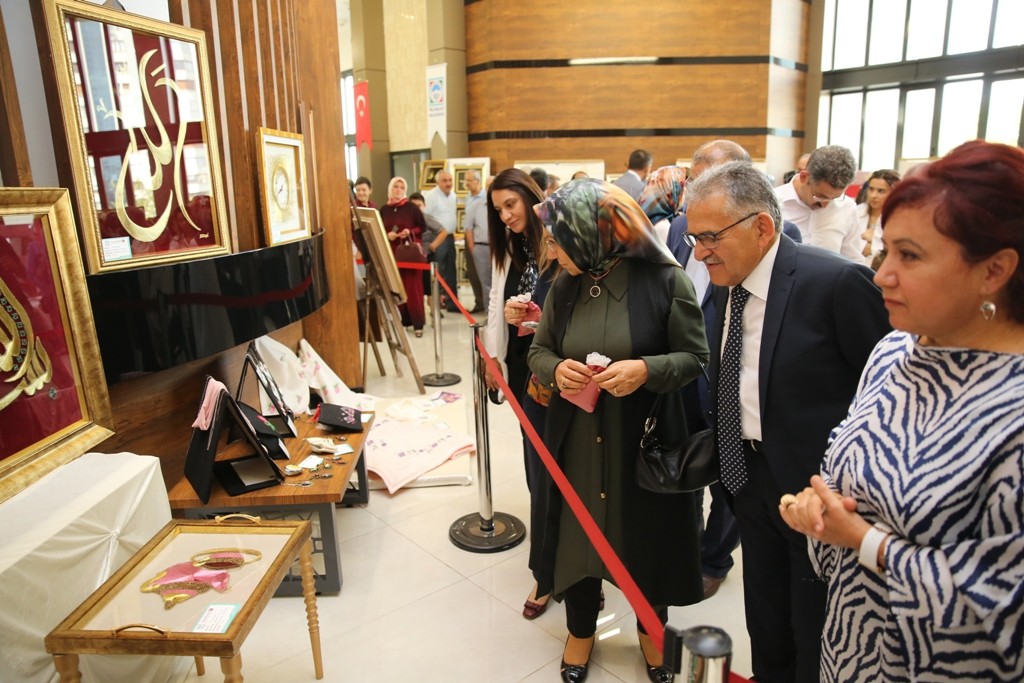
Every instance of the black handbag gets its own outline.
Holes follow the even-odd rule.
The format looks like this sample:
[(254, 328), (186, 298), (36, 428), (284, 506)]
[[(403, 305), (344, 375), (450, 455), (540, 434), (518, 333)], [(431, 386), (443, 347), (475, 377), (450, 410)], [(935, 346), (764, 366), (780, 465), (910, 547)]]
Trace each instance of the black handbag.
[(687, 437), (674, 437), (665, 425), (676, 426), (684, 422), (680, 401), (663, 401), (664, 394), (659, 394), (653, 404), (645, 423), (635, 468), (635, 478), (639, 487), (650, 492), (666, 494), (692, 492), (702, 489), (719, 480), (719, 463), (714, 429), (710, 428), (699, 431)]

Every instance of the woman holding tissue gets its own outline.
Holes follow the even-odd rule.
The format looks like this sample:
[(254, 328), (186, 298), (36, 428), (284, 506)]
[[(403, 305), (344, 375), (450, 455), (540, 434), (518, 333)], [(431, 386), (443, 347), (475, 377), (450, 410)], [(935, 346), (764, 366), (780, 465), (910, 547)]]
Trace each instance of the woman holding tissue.
[[(548, 391), (531, 379), (526, 357), (534, 331), (525, 318), (537, 319), (558, 264), (549, 259), (543, 246), (544, 226), (532, 210), (533, 206), (544, 199), (544, 193), (528, 174), (515, 168), (502, 171), (495, 178), (488, 191), (488, 234), (492, 258), (492, 283), (484, 341), (487, 352), (501, 364), (508, 384), (538, 434), (543, 434)], [(547, 608), (553, 586), (553, 558), (550, 552), (545, 555), (543, 537), (551, 480), (535, 449), (524, 433), (524, 461), (531, 500), (530, 549), (529, 564), (536, 582), (524, 605), (523, 616), (529, 620), (540, 616)], [(497, 390), (499, 385), (489, 373), (486, 378), (489, 389)]]
[[(556, 258), (565, 273), (554, 282), (529, 354), (529, 366), (544, 385), (557, 388), (549, 404), (545, 442), (601, 529), (663, 622), (667, 620), (667, 606), (697, 603), (703, 594), (693, 495), (689, 494), (660, 495), (644, 491), (635, 484), (635, 463), (643, 425), (657, 393), (674, 392), (697, 377), (708, 358), (703, 319), (691, 282), (658, 238), (639, 205), (620, 189), (601, 180), (586, 178), (569, 183), (534, 209), (550, 232), (545, 241), (549, 255)], [(594, 642), (602, 580), (611, 578), (570, 509), (553, 494), (546, 541), (555, 543), (554, 595), (565, 600), (569, 635), (562, 660), (562, 680), (584, 681)], [(637, 624), (648, 677), (653, 681), (672, 681), (656, 646)], [(588, 366), (596, 353), (611, 359), (605, 368), (597, 371)], [(579, 396), (597, 390), (597, 400), (584, 408), (575, 404)]]

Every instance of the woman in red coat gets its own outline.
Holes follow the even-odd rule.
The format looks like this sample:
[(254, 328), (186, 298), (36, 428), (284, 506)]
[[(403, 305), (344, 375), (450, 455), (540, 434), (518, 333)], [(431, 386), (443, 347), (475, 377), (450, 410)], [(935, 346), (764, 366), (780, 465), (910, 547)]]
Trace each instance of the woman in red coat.
[[(406, 196), (407, 188), (406, 181), (400, 177), (395, 177), (389, 182), (387, 205), (380, 210), (383, 223), (388, 230), (387, 235), (393, 251), (404, 239), (409, 238), (416, 242), (422, 242), (421, 237), (426, 225), (422, 212), (416, 205), (408, 201)], [(422, 337), (425, 320), (423, 278), (420, 270), (400, 269), (401, 277), (407, 296), (407, 302), (400, 307), (403, 326), (412, 324), (416, 337)]]

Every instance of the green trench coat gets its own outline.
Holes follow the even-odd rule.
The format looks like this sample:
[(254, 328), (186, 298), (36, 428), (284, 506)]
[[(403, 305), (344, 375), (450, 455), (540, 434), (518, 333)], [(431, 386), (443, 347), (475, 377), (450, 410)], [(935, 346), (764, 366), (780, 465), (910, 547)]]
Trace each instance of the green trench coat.
[[(645, 385), (628, 396), (618, 398), (602, 391), (595, 412), (589, 414), (555, 394), (549, 405), (545, 441), (590, 512), (649, 602), (655, 606), (692, 604), (703, 599), (695, 504), (693, 494), (659, 495), (642, 490), (635, 484), (635, 463), (642, 427), (656, 393), (674, 392), (697, 377), (709, 357), (702, 316), (692, 284), (680, 268), (624, 259), (601, 283), (601, 294), (592, 298), (590, 278), (586, 274), (573, 278), (562, 272), (549, 295), (529, 355), (529, 365), (543, 384), (554, 386), (554, 369), (565, 357), (585, 362), (588, 352), (600, 352), (614, 361), (638, 357), (646, 361), (649, 375)], [(559, 492), (554, 489), (547, 533), (556, 545), (555, 595), (560, 597), (568, 587), (588, 576), (613, 580)], [(665, 281), (663, 298), (672, 301), (645, 307), (636, 278)], [(634, 344), (639, 321), (660, 331)], [(644, 309), (660, 307), (665, 310), (661, 321), (649, 319), (659, 313)]]

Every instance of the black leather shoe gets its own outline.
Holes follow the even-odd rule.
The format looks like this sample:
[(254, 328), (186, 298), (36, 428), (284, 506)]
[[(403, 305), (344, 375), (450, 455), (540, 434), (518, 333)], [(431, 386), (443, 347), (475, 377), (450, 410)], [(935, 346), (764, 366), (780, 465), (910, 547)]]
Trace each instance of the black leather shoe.
[[(591, 651), (588, 655), (588, 661), (581, 665), (567, 664), (564, 659), (564, 652), (560, 667), (560, 675), (562, 680), (566, 683), (583, 683), (586, 679), (588, 675), (589, 661), (593, 651), (593, 645), (596, 641), (596, 637), (591, 645)], [(566, 642), (568, 645), (568, 636)]]
[(674, 673), (663, 667), (648, 666), (646, 667), (649, 680), (653, 683), (673, 683), (674, 679)]
[(583, 683), (586, 679), (588, 675), (588, 668), (589, 664), (579, 665), (568, 665), (563, 660), (561, 663), (560, 675), (562, 680), (566, 683)]

